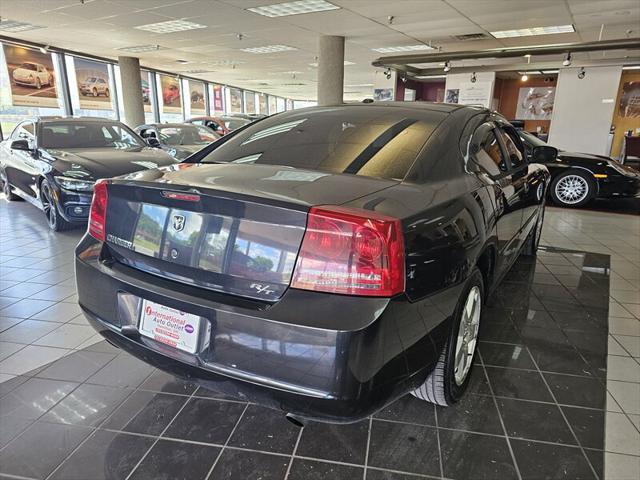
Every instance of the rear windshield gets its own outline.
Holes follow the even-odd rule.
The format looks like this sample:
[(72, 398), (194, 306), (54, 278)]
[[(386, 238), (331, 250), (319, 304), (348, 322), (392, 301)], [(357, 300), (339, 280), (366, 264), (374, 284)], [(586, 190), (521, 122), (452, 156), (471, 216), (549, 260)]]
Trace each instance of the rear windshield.
[(135, 134), (124, 125), (114, 122), (91, 121), (87, 122), (75, 121), (71, 122), (59, 121), (43, 123), (38, 138), (39, 145), (44, 148), (99, 148), (122, 149), (144, 146)]
[(205, 145), (213, 142), (220, 137), (207, 128), (195, 125), (185, 125), (183, 126), (159, 127), (158, 129), (161, 141), (166, 144), (174, 146), (185, 145)]
[(37, 71), (37, 65), (30, 63), (24, 63), (19, 67), (21, 68), (34, 71)]
[(227, 128), (230, 130), (234, 130), (244, 126), (250, 123), (251, 123), (251, 121), (247, 119), (241, 118), (232, 118), (224, 117), (226, 118), (222, 118), (222, 120)]
[(332, 173), (344, 173), (389, 179), (403, 179), (423, 146), (441, 119), (426, 118), (423, 112), (392, 108), (344, 107), (330, 107), (323, 109), (303, 110), (267, 118), (248, 127), (225, 142), (201, 160), (205, 163), (245, 163), (279, 165)]

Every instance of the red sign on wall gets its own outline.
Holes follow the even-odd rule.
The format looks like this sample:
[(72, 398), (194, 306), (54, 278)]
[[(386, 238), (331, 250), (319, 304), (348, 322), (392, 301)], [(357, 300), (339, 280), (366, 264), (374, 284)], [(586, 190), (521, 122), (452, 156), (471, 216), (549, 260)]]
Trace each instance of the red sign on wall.
[(223, 90), (221, 85), (213, 85), (213, 101), (214, 111), (219, 112), (223, 112), (224, 110), (223, 94)]

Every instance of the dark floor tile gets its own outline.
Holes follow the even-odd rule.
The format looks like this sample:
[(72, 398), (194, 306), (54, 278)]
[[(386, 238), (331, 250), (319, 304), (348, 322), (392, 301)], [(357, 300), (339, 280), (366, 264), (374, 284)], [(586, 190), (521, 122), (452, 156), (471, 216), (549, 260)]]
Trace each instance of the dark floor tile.
[(168, 393), (186, 395), (191, 395), (198, 387), (196, 384), (182, 379), (160, 370), (155, 370), (139, 387), (139, 389)]
[(366, 480), (418, 480), (422, 478), (433, 478), (431, 477), (427, 477), (417, 476), (413, 474), (406, 474), (379, 469), (369, 467), (367, 469)]
[(89, 428), (40, 422), (35, 422), (25, 432), (6, 446), (0, 453), (0, 473), (42, 479), (49, 475), (60, 462), (65, 459), (72, 450), (93, 431)]
[(605, 411), (570, 407), (561, 407), (580, 444), (584, 447), (604, 450), (605, 417)]
[(211, 479), (230, 480), (246, 480), (250, 479), (263, 480), (280, 480), (284, 478), (290, 461), (290, 456), (273, 455), (257, 452), (252, 452), (230, 449), (225, 449), (216, 464), (210, 477)]
[(604, 452), (600, 450), (593, 450), (585, 449), (585, 453), (593, 468), (598, 476), (598, 479), (603, 480), (604, 478)]
[(543, 371), (588, 376), (592, 376), (591, 367), (585, 361), (577, 350), (573, 347), (569, 345), (560, 345), (551, 343), (547, 344), (538, 343), (538, 344), (528, 346), (533, 358), (542, 372)]
[(184, 443), (160, 439), (151, 450), (129, 478), (131, 480), (204, 480), (216, 459), (221, 448), (218, 447)]
[(550, 329), (559, 328), (555, 321), (547, 311), (530, 309), (521, 314), (513, 317), (513, 322), (519, 329), (523, 329), (527, 327)]
[(492, 480), (497, 479), (505, 480), (510, 479), (517, 479), (517, 473), (510, 454), (507, 442), (505, 438), (454, 431), (440, 430), (440, 446), (442, 457), (444, 477), (458, 479)]
[(213, 399), (191, 398), (185, 407), (175, 419), (164, 435), (168, 437), (196, 441), (206, 443), (224, 444), (228, 438), (245, 408), (245, 404), (232, 402), (218, 401)]
[(579, 377), (567, 375), (545, 373), (544, 375), (549, 385), (559, 404), (571, 405), (602, 409), (605, 407), (606, 393), (605, 387), (601, 381), (597, 379), (589, 377)]
[(154, 442), (153, 438), (135, 435), (103, 431), (98, 430), (84, 443), (59, 467), (51, 478), (53, 480), (116, 480), (125, 479)]
[(76, 425), (81, 425), (97, 427), (110, 415), (131, 392), (125, 389), (87, 384), (82, 384), (71, 394), (66, 397), (42, 417), (43, 421)]
[(78, 382), (83, 382), (103, 367), (116, 356), (115, 355), (105, 353), (85, 351), (76, 351), (54, 362), (37, 374), (37, 377)]
[(159, 435), (179, 411), (183, 404), (187, 401), (187, 397), (143, 391), (136, 391), (122, 403), (102, 426), (104, 428), (151, 435)]
[(423, 400), (419, 399), (409, 394), (402, 397), (378, 412), (374, 417), (401, 422), (423, 425), (436, 426), (434, 405)]
[(35, 420), (74, 390), (78, 384), (69, 382), (35, 378), (31, 378), (4, 396), (0, 402), (0, 416), (9, 415), (18, 418)]
[(200, 386), (195, 392), (194, 396), (206, 398), (220, 399), (236, 401), (243, 402), (247, 402), (248, 400), (229, 393), (225, 392), (221, 389), (211, 389)]
[(523, 480), (558, 479), (585, 480), (594, 480), (594, 475), (587, 461), (579, 448), (520, 440), (511, 440), (511, 445)]
[(300, 429), (287, 420), (283, 412), (251, 404), (247, 408), (229, 441), (229, 445), (248, 449), (285, 454), (292, 454)]
[(558, 443), (575, 444), (575, 441), (558, 407), (553, 404), (545, 404), (519, 400), (503, 399), (498, 399), (498, 403), (507, 433), (510, 437), (514, 437)]
[(82, 351), (93, 351), (105, 353), (109, 353), (118, 354), (123, 351), (117, 347), (104, 340), (84, 348)]
[(32, 377), (26, 376), (16, 376), (6, 381), (1, 383), (0, 384), (0, 399), (6, 395), (10, 392), (14, 390), (19, 386), (29, 380)]
[(429, 427), (409, 425), (389, 422), (373, 420), (370, 442), (368, 464), (372, 466), (390, 470), (438, 476), (440, 475), (437, 434), (435, 429)]
[[(313, 461), (295, 458), (289, 474), (286, 480), (350, 480), (359, 479), (363, 477), (364, 468), (338, 464), (334, 463)], [(374, 478), (367, 473), (367, 479)]]
[(569, 344), (563, 330), (557, 325), (546, 327), (541, 327), (526, 325), (520, 327), (521, 343), (528, 346), (533, 346), (540, 344), (547, 346), (551, 344), (554, 345), (568, 346)]
[(310, 422), (306, 424), (303, 430), (296, 454), (301, 456), (346, 463), (364, 464), (365, 460), (369, 421), (366, 420), (351, 424), (331, 424), (315, 422)]
[(543, 379), (539, 372), (486, 366), (486, 370), (488, 375), (495, 395), (500, 396), (529, 400), (553, 402), (553, 400)]
[(470, 379), (467, 388), (466, 393), (485, 394), (489, 395), (491, 392), (484, 370), (479, 362), (480, 356), (475, 354), (474, 359), (478, 366), (473, 366), (469, 373)]
[(519, 333), (511, 323), (483, 322), (481, 319), (480, 326), (479, 337), (482, 341), (486, 341), (510, 343), (521, 343)]
[(526, 349), (520, 345), (515, 345), (484, 342), (479, 342), (479, 349), (482, 356), (482, 360), (485, 365), (489, 365), (506, 367), (530, 369), (534, 369), (535, 367)]
[(121, 353), (112, 361), (93, 375), (87, 379), (87, 383), (90, 383), (109, 386), (136, 388), (151, 374), (154, 368), (144, 363), (136, 358), (125, 353)]
[[(561, 312), (551, 312), (552, 316), (561, 328), (566, 329), (603, 335), (607, 333), (607, 328), (608, 324), (606, 315), (602, 316), (593, 314), (581, 309), (577, 309), (577, 311)], [(605, 305), (608, 304), (608, 299), (606, 296), (603, 301)]]
[(0, 449), (9, 443), (13, 439), (25, 430), (28, 426), (32, 424), (34, 420), (25, 419), (8, 415), (6, 416), (0, 416)]
[(444, 428), (472, 431), (484, 433), (503, 434), (503, 431), (493, 397), (470, 394), (462, 396), (459, 402), (449, 407), (437, 407), (438, 426)]

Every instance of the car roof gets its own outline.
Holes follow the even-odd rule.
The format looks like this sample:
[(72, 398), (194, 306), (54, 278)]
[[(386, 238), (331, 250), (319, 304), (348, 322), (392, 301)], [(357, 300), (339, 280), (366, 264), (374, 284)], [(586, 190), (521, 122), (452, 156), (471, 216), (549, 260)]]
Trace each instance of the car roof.
[(66, 122), (99, 122), (122, 123), (117, 120), (101, 117), (96, 117), (84, 116), (80, 117), (66, 116), (41, 116), (37, 117), (33, 117), (32, 119), (39, 122), (44, 123), (55, 121), (63, 120)]

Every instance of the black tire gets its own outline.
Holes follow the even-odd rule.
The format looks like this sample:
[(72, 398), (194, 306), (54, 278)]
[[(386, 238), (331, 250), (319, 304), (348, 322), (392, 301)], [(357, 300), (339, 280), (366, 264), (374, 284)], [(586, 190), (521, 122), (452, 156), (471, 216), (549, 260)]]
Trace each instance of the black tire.
[(535, 225), (528, 237), (521, 253), (526, 256), (535, 256), (537, 252), (544, 222), (545, 206), (544, 200), (538, 212), (538, 217)]
[(40, 80), (37, 76), (35, 80), (35, 85), (36, 89), (41, 89), (42, 87), (42, 85)]
[(93, 88), (92, 93), (93, 97), (98, 97), (99, 93), (98, 95), (98, 92), (96, 88)]
[(555, 204), (564, 207), (573, 208), (583, 206), (593, 199), (596, 193), (596, 184), (592, 177), (583, 171), (575, 169), (557, 175), (551, 183), (550, 190), (550, 196)]
[(14, 201), (22, 199), (13, 192), (10, 184), (4, 171), (0, 172), (0, 181), (5, 198), (8, 201)]
[(105, 90), (105, 97), (109, 98), (110, 96), (110, 92), (108, 88), (106, 89)]
[[(454, 314), (450, 333), (435, 367), (421, 386), (410, 393), (420, 399), (441, 406), (449, 406), (457, 402), (465, 392), (471, 378), (473, 357), (476, 348), (468, 359), (471, 363), (468, 370), (460, 383), (456, 379), (455, 362), (456, 350), (462, 317), (465, 305), (472, 292), (479, 295), (478, 306), (480, 316), (484, 294), (484, 282), (480, 270), (476, 267), (468, 279), (463, 290)], [(476, 325), (476, 336), (479, 329), (479, 317)], [(475, 347), (477, 347), (477, 335), (476, 340)]]
[(40, 199), (42, 203), (44, 212), (50, 229), (56, 232), (64, 231), (73, 228), (73, 224), (65, 220), (59, 213), (56, 201), (53, 194), (53, 190), (47, 179), (45, 179), (41, 182), (40, 189)]

